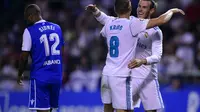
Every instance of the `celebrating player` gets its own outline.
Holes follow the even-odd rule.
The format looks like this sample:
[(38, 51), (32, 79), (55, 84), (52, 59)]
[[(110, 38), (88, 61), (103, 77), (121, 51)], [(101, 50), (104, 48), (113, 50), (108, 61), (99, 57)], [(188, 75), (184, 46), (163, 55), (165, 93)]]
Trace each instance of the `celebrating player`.
[[(132, 77), (132, 87), (134, 87), (133, 92), (133, 102), (138, 102), (136, 101), (140, 98), (142, 102), (144, 108), (146, 112), (155, 112), (160, 109), (164, 108), (164, 106), (161, 95), (159, 89), (159, 85), (157, 79), (158, 78), (157, 67), (156, 62), (157, 64), (160, 60), (162, 55), (162, 50), (163, 48), (162, 43), (163, 37), (162, 32), (158, 27), (154, 27), (154, 28), (149, 29), (138, 34), (138, 43), (136, 49), (136, 56), (129, 65), (129, 68), (132, 69), (132, 73), (131, 71)], [(140, 0), (138, 5), (137, 12), (138, 18), (146, 19), (150, 19), (152, 14), (155, 12), (156, 8), (156, 4), (154, 0)]]
[(130, 84), (131, 83), (129, 75), (130, 70), (127, 68), (128, 64), (131, 59), (135, 54), (135, 50), (137, 42), (137, 37), (139, 32), (143, 31), (146, 29), (151, 28), (155, 26), (161, 25), (169, 21), (174, 13), (180, 13), (184, 14), (183, 10), (177, 9), (172, 9), (168, 11), (164, 14), (157, 18), (151, 19), (150, 20), (146, 19), (138, 19), (130, 15), (132, 9), (130, 0), (115, 0), (115, 11), (119, 18), (107, 16), (92, 4), (87, 6), (85, 10), (91, 11), (97, 19), (100, 22), (105, 25), (101, 32), (102, 35), (107, 38), (108, 49), (108, 53), (107, 57), (106, 64), (103, 71), (101, 93), (102, 101), (104, 104), (104, 112), (113, 112), (114, 108), (119, 112), (125, 112), (133, 109), (132, 98), (132, 92)]
[(64, 47), (64, 42), (61, 29), (59, 25), (49, 22), (46, 21), (42, 19), (41, 14), (40, 8), (36, 5), (35, 4), (31, 4), (25, 9), (24, 16), (28, 23), (29, 23), (29, 27), (28, 27), (24, 30), (22, 48), (22, 52), (20, 58), (18, 76), (18, 81), (17, 79), (18, 84), (22, 84), (23, 73), (25, 69), (28, 59), (29, 53), (32, 59), (32, 63), (30, 77), (29, 105), (29, 109), (33, 110), (37, 110), (37, 112), (45, 112), (52, 111), (53, 108), (58, 108), (59, 93), (61, 85), (62, 77), (62, 55)]

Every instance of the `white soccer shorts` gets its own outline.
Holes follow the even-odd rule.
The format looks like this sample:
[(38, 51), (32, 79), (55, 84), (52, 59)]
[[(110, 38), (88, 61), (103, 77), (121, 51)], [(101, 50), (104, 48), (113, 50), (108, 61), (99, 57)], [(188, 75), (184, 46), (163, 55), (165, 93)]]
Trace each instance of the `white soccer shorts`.
[(140, 104), (140, 99), (141, 99), (143, 106), (145, 110), (159, 110), (164, 108), (164, 106), (161, 94), (159, 89), (159, 85), (157, 80), (155, 79), (146, 79), (132, 78), (132, 80), (131, 84), (133, 88), (132, 87), (133, 91), (133, 102), (138, 104), (139, 102)]
[(103, 103), (106, 104), (111, 104), (111, 102), (114, 109), (129, 110), (133, 110), (132, 98), (131, 77), (123, 77), (107, 76), (103, 75), (101, 81), (101, 98)]

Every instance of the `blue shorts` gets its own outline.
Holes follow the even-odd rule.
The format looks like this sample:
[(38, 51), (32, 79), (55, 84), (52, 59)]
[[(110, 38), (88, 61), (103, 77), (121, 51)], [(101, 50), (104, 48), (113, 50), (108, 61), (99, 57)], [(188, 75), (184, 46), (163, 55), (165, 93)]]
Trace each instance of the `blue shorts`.
[(29, 109), (34, 110), (49, 110), (51, 108), (58, 108), (59, 94), (60, 92), (61, 82), (59, 83), (49, 83), (40, 81), (33, 79), (30, 80), (29, 101)]

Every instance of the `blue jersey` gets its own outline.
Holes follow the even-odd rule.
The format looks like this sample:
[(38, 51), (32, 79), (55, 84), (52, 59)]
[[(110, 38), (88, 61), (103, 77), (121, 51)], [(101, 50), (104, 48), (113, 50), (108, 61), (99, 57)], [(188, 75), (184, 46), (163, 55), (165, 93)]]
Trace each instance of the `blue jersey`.
[[(49, 22), (42, 20), (27, 28), (27, 32), (29, 32), (30, 37), (31, 41), (29, 40), (31, 45), (30, 52), (30, 53), (32, 60), (31, 70), (30, 77), (31, 79), (35, 79), (40, 81), (52, 83), (57, 82), (62, 80), (62, 58), (61, 51), (62, 47), (64, 44), (64, 42), (61, 29), (59, 25)], [(24, 47), (23, 45), (22, 49), (23, 51), (23, 47)]]

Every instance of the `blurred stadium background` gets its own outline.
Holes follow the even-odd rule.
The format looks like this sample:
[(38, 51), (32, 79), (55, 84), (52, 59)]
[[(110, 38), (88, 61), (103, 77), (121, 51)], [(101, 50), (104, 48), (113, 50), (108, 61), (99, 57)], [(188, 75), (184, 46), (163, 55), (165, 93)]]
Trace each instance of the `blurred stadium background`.
[[(90, 3), (96, 4), (103, 11), (110, 15), (115, 16), (113, 5), (114, 0), (1, 0), (0, 11), (1, 16), (0, 19), (0, 62), (0, 112), (29, 112), (27, 108), (28, 102), (28, 91), (29, 83), (28, 79), (29, 75), (30, 62), (25, 74), (24, 86), (20, 86), (16, 84), (18, 62), (22, 39), (22, 35), (25, 28), (25, 22), (23, 18), (23, 14), (24, 8), (27, 4), (34, 3), (38, 4), (42, 11), (43, 19), (57, 23), (62, 27), (64, 37), (66, 41), (65, 48), (63, 80), (63, 84), (61, 92), (60, 108), (60, 112), (103, 112), (100, 96), (100, 85), (101, 71), (106, 57), (107, 49), (103, 38), (100, 38), (99, 33), (102, 26), (95, 20), (91, 14), (85, 12), (84, 7)], [(158, 8), (155, 16), (157, 16), (171, 8), (177, 7), (182, 9), (186, 12), (186, 16), (174, 16), (173, 18), (168, 24), (161, 26), (164, 36), (164, 53), (162, 57), (162, 60), (159, 65), (159, 78), (162, 94), (166, 109), (162, 112), (200, 112), (200, 0), (158, 0)], [(138, 0), (132, 0), (133, 8), (132, 14), (136, 16), (136, 11)], [(142, 112), (142, 109), (137, 109), (137, 112)]]

